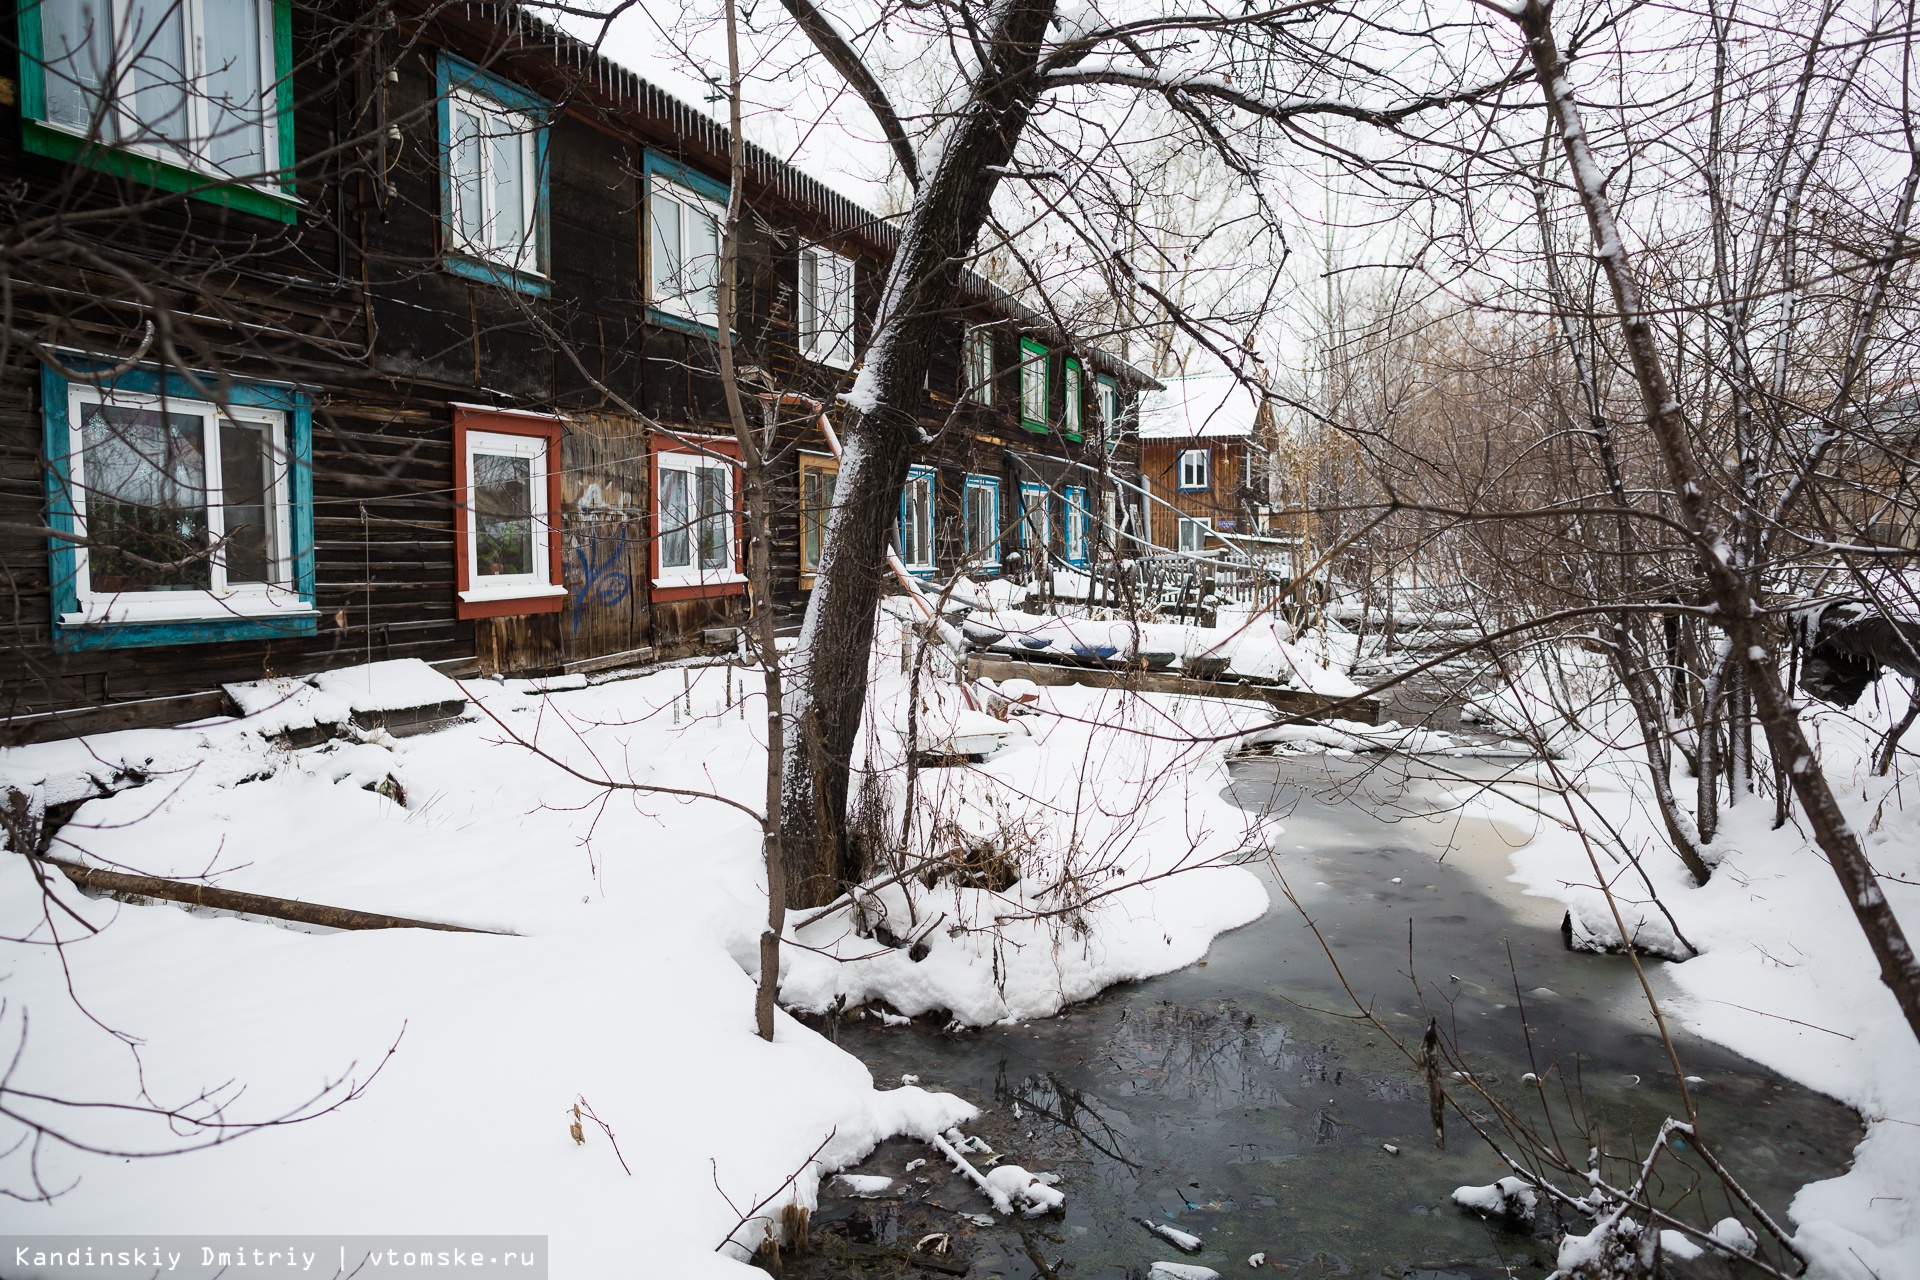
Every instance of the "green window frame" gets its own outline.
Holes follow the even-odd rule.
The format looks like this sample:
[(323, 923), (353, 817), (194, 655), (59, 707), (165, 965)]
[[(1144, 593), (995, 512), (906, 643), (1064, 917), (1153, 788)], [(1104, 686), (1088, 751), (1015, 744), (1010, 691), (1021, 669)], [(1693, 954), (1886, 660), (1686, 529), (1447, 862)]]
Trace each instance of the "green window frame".
[(1019, 380), (1021, 426), (1028, 430), (1044, 434), (1047, 429), (1047, 417), (1050, 401), (1050, 352), (1044, 344), (1029, 338), (1022, 338), (1020, 344), (1021, 359)]
[(41, 0), (27, 0), (17, 9), (17, 31), (20, 50), (20, 104), (23, 148), (29, 152), (290, 225), (298, 219), (293, 175), (295, 156), (293, 109), (291, 8), (289, 0), (265, 0), (270, 9), (273, 68), (275, 153), (278, 172), (263, 183), (239, 182), (220, 174), (165, 160), (139, 150), (87, 137), (49, 120)]

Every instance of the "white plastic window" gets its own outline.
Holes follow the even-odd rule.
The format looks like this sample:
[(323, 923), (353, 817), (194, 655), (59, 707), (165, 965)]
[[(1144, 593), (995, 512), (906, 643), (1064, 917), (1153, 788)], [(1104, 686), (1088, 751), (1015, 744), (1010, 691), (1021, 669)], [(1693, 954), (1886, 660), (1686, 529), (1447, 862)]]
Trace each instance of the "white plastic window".
[(994, 336), (991, 330), (985, 327), (968, 330), (965, 341), (964, 395), (977, 403), (990, 406), (993, 402), (994, 374)]
[(1088, 561), (1088, 519), (1087, 494), (1085, 488), (1069, 487), (1063, 492), (1064, 508), (1064, 531), (1067, 559), (1070, 563), (1083, 564)]
[(997, 566), (999, 562), (1000, 487), (998, 481), (991, 478), (970, 477), (966, 482), (963, 494), (963, 516), (965, 548), (970, 564), (981, 567)]
[(720, 264), (720, 230), (725, 216), (723, 207), (655, 173), (650, 179), (650, 207), (651, 237), (649, 299), (654, 308), (706, 326), (717, 324), (717, 292)]
[(1021, 483), (1020, 490), (1022, 511), (1020, 526), (1022, 544), (1030, 554), (1034, 566), (1045, 565), (1051, 538), (1051, 523), (1049, 505), (1049, 492), (1044, 485)]
[(450, 94), (448, 152), (450, 220), (456, 250), (522, 272), (542, 275), (536, 220), (538, 191), (536, 121), (471, 92)]
[(1179, 550), (1184, 553), (1198, 554), (1206, 550), (1207, 540), (1212, 528), (1211, 518), (1180, 517), (1178, 531)]
[(1204, 490), (1209, 488), (1209, 452), (1205, 449), (1183, 450), (1179, 458), (1178, 487), (1183, 490)]
[(799, 317), (802, 352), (810, 359), (841, 369), (851, 367), (854, 350), (854, 261), (818, 247), (802, 249), (799, 262)]
[(656, 502), (659, 573), (654, 583), (669, 586), (702, 585), (744, 581), (735, 571), (734, 466), (727, 459), (685, 452), (658, 453)]
[(512, 599), (557, 594), (565, 589), (552, 581), (550, 545), (553, 518), (548, 506), (549, 442), (546, 437), (470, 430), (466, 435), (467, 504), (465, 509), (468, 587), (461, 595), (466, 600)]
[(1071, 435), (1081, 435), (1083, 427), (1083, 383), (1082, 370), (1078, 364), (1069, 362), (1064, 368), (1064, 379), (1066, 422), (1065, 429)]
[(934, 529), (935, 475), (932, 471), (915, 469), (909, 476), (902, 493), (899, 527), (900, 559), (909, 570), (930, 571), (935, 567)]
[(1099, 424), (1103, 441), (1111, 442), (1118, 436), (1118, 395), (1117, 386), (1103, 380), (1096, 382)]
[(1037, 344), (1023, 343), (1020, 384), (1022, 421), (1039, 425), (1047, 421), (1048, 399), (1048, 376), (1049, 356), (1046, 348)]
[(173, 163), (238, 178), (259, 178), (277, 163), (278, 149), (271, 0), (41, 0), (39, 7), (47, 124)]
[(183, 621), (282, 615), (311, 610), (293, 589), (288, 500), (288, 460), (285, 415), (273, 411), (98, 389), (74, 383), (68, 390), (69, 474), (74, 515), (77, 612), (61, 616), (65, 625)]

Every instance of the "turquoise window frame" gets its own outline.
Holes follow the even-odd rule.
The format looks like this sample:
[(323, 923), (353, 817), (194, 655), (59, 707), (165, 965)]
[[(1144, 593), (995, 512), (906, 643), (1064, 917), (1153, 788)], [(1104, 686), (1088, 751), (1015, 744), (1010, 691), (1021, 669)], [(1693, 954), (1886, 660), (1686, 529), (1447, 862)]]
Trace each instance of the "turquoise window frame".
[[(642, 167), (646, 188), (642, 193), (641, 205), (644, 222), (642, 228), (643, 255), (652, 252), (652, 184), (656, 175), (697, 195), (725, 206), (730, 202), (730, 190), (727, 184), (650, 149), (643, 152)], [(715, 341), (719, 338), (717, 328), (654, 307), (649, 304), (644, 311), (649, 324)], [(643, 283), (650, 285), (650, 276), (643, 258)]]
[[(1020, 341), (1019, 381), (1018, 386), (1020, 425), (1024, 429), (1044, 435), (1049, 427), (1044, 416), (1051, 408), (1051, 353), (1048, 347), (1038, 341), (1023, 337)], [(1037, 365), (1043, 389), (1044, 406), (1040, 420), (1028, 417), (1027, 377)]]
[[(1001, 563), (1003, 538), (1001, 530), (1001, 482), (998, 477), (970, 474), (965, 477), (963, 488), (962, 519), (964, 551), (970, 562), (978, 569), (998, 569)], [(967, 500), (976, 490), (990, 494), (992, 506), (991, 526), (995, 532), (990, 544), (983, 549), (971, 545), (972, 526), (967, 517)], [(986, 552), (990, 557), (974, 561), (973, 557)]]
[(295, 158), (291, 0), (272, 0), (276, 138), (280, 176), (277, 193), (253, 184), (235, 182), (81, 136), (46, 122), (45, 62), (40, 19), (40, 0), (23, 0), (17, 9), (17, 34), (20, 51), (19, 107), (22, 118), (22, 146), (29, 152), (268, 219), (290, 224), (297, 221), (298, 205), (293, 177)]
[[(76, 528), (71, 477), (70, 380), (43, 363), (41, 383), (48, 510), (53, 643), (58, 652), (289, 638), (317, 634), (317, 617), (213, 619), (158, 623), (63, 624), (62, 615), (78, 612)], [(287, 415), (288, 479), (288, 519), (294, 589), (308, 608), (316, 608), (312, 468), (312, 414), (310, 397), (296, 387), (262, 383), (232, 383), (227, 390), (227, 402), (277, 410)], [(139, 367), (102, 382), (101, 388), (206, 402), (210, 396), (177, 373)], [(62, 362), (78, 373), (113, 367), (107, 362), (71, 358)]]
[(1062, 489), (1063, 521), (1063, 533), (1066, 562), (1074, 567), (1084, 567), (1089, 563), (1090, 521), (1087, 488), (1079, 486), (1069, 486)]
[[(451, 274), (545, 298), (551, 293), (552, 249), (549, 194), (550, 184), (549, 138), (554, 108), (549, 101), (449, 53), (441, 52), (436, 60), (436, 106), (443, 267)], [(451, 95), (455, 90), (490, 99), (503, 108), (527, 115), (541, 122), (535, 133), (535, 248), (542, 273), (533, 274), (456, 251), (451, 156)]]
[(927, 578), (933, 576), (937, 568), (937, 519), (938, 473), (936, 468), (914, 464), (909, 470), (906, 482), (903, 486), (897, 510), (895, 537), (896, 546), (904, 550), (903, 530), (906, 526), (907, 515), (906, 488), (919, 480), (927, 480), (929, 498), (927, 523), (929, 560), (922, 564), (908, 563), (902, 553), (901, 563), (914, 577)]

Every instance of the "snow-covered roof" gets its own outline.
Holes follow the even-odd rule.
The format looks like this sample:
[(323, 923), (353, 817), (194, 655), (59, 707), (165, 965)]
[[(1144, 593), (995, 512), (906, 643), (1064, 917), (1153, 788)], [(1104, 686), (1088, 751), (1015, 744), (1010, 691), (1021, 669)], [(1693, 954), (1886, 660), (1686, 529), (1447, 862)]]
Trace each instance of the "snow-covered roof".
[(1257, 393), (1229, 373), (1221, 372), (1162, 379), (1166, 390), (1143, 397), (1139, 413), (1139, 437), (1144, 440), (1167, 439), (1237, 438), (1251, 436), (1256, 426), (1260, 401)]

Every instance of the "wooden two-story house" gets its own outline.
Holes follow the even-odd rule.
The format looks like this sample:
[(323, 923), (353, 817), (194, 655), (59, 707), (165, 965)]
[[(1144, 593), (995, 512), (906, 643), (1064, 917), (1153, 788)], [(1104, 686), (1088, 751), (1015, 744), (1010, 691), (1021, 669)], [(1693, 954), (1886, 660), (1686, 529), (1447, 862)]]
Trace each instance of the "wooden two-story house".
[[(12, 65), (0, 79), (0, 209), (7, 331), (0, 351), (0, 730), (16, 741), (104, 724), (167, 723), (219, 711), (226, 683), (390, 657), (419, 657), (454, 672), (553, 672), (685, 652), (743, 615), (740, 483), (717, 370), (714, 285), (728, 174), (726, 133), (706, 116), (512, 5), (216, 0), (14, 0)], [(1105, 476), (1137, 477), (1132, 402), (1153, 381), (971, 280), (953, 299), (949, 343), (932, 362), (921, 419), (928, 443), (902, 497), (897, 548), (915, 574), (989, 574), (1085, 563), (1126, 509)], [(781, 609), (803, 606), (835, 471), (820, 431), (791, 395), (833, 405), (859, 366), (896, 229), (760, 148), (748, 146), (736, 346), (746, 388), (779, 414), (773, 538)]]

